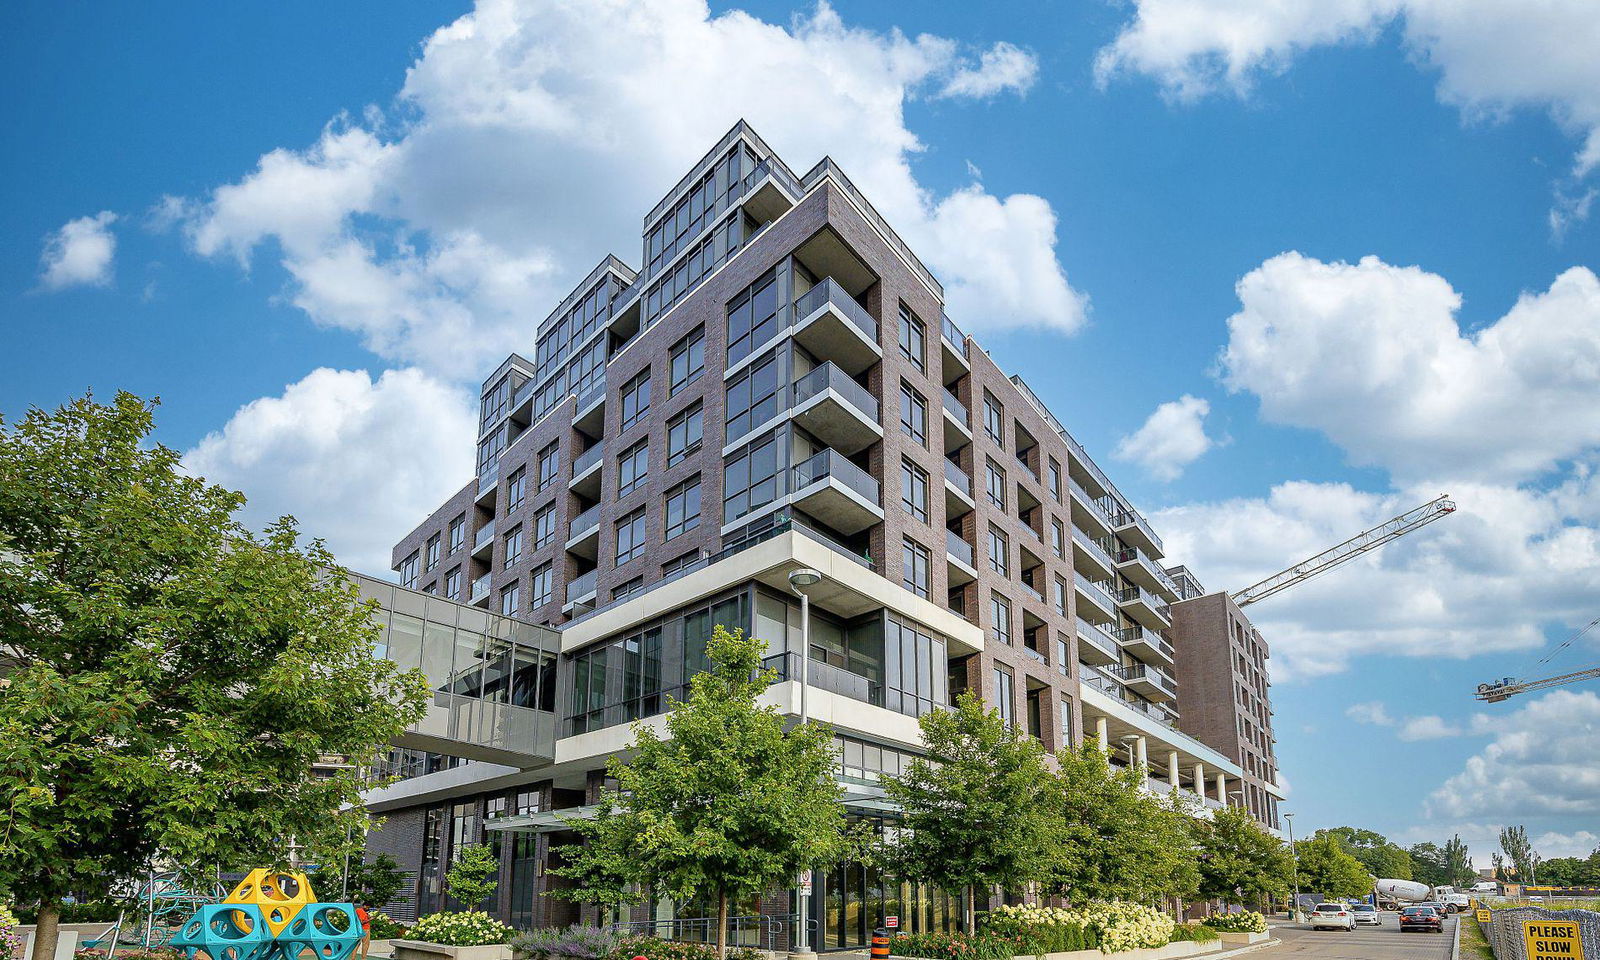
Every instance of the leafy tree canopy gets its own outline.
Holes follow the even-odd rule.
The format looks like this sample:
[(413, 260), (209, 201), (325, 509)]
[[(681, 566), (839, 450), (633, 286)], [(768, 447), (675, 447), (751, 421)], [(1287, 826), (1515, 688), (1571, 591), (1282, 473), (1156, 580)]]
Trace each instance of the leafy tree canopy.
[(457, 902), (469, 910), (476, 910), (494, 891), (497, 886), (499, 862), (492, 848), (488, 845), (474, 843), (463, 847), (446, 874), (445, 885), (448, 892)]
[(995, 710), (985, 710), (980, 700), (969, 692), (961, 695), (954, 710), (927, 712), (919, 721), (929, 757), (915, 759), (899, 777), (884, 777), (885, 792), (902, 807), (901, 829), (885, 855), (902, 876), (919, 878), (950, 892), (966, 895), (968, 928), (975, 922), (976, 891), (994, 886), (1015, 890), (1046, 875), (1059, 835), (1059, 806), (1056, 781), (1045, 765), (1043, 748), (1035, 738), (1004, 721)]
[(1375, 831), (1345, 826), (1332, 828), (1322, 831), (1334, 837), (1345, 851), (1357, 859), (1374, 877), (1407, 880), (1412, 879), (1413, 866), (1408, 852)]
[(1204, 898), (1239, 899), (1255, 902), (1281, 897), (1290, 890), (1293, 872), (1292, 859), (1288, 850), (1279, 840), (1264, 829), (1244, 810), (1234, 807), (1214, 811), (1210, 819), (1194, 819), (1194, 830), (1200, 851), (1198, 863), (1199, 877), (1198, 893)]
[(1296, 844), (1296, 854), (1298, 862), (1298, 885), (1303, 892), (1314, 892), (1326, 897), (1356, 897), (1372, 893), (1373, 879), (1359, 861), (1345, 851), (1333, 836), (1321, 832)]
[(800, 869), (827, 866), (843, 858), (851, 849), (837, 783), (831, 731), (815, 722), (787, 729), (776, 708), (757, 706), (756, 699), (772, 681), (772, 672), (759, 669), (765, 642), (718, 626), (706, 648), (713, 667), (692, 677), (688, 701), (674, 705), (666, 717), (667, 738), (648, 723), (635, 724), (632, 758), (610, 762), (618, 790), (605, 793), (596, 818), (567, 821), (584, 843), (567, 848), (568, 863), (551, 871), (576, 882), (574, 888), (554, 892), (571, 900), (614, 904), (638, 901), (647, 887), (681, 901), (708, 894), (718, 902), (718, 950), (725, 954), (728, 901), (793, 884)]
[(233, 519), (244, 497), (185, 474), (174, 451), (148, 442), (154, 407), (125, 392), (107, 406), (82, 397), (53, 412), (32, 410), (17, 424), (0, 423), (0, 644), (10, 663), (0, 694), (0, 808), (7, 812), (0, 838), (0, 873), (14, 898), (42, 905), (35, 956), (49, 956), (61, 897), (103, 895), (117, 878), (142, 875), (157, 855), (196, 872), (284, 863), (291, 842), (328, 846), (366, 826), (355, 769), (317, 777), (312, 764), (330, 754), (363, 764), (423, 713), (426, 691), (420, 675), (371, 656), (378, 633), (366, 607), (319, 541), (302, 549), (293, 518), (283, 518), (258, 536)]

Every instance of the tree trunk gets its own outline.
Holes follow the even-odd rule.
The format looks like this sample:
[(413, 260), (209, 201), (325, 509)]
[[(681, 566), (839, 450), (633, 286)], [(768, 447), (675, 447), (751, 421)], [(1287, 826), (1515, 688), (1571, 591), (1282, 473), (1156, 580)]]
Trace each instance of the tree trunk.
[(718, 912), (716, 949), (719, 960), (724, 960), (727, 953), (727, 932), (729, 905), (726, 890), (718, 889)]
[(41, 902), (37, 917), (31, 956), (31, 960), (53, 960), (59, 939), (60, 904), (55, 901), (46, 900)]
[(966, 908), (965, 927), (968, 934), (976, 934), (976, 909), (975, 886), (969, 883), (966, 888)]

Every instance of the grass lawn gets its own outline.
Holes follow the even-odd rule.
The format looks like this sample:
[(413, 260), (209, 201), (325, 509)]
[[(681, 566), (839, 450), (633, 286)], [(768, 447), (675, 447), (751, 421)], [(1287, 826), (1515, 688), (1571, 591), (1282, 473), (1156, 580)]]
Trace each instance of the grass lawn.
[(1494, 956), (1485, 937), (1484, 931), (1476, 920), (1463, 915), (1459, 922), (1461, 931), (1460, 936), (1460, 954), (1463, 960), (1494, 960)]

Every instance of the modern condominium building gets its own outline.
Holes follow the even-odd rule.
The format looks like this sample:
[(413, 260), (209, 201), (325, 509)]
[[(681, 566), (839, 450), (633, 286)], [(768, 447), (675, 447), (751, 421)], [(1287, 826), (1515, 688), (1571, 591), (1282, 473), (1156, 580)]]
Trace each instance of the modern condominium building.
[[(631, 740), (630, 721), (658, 716), (700, 668), (713, 624), (740, 627), (765, 641), (779, 679), (767, 696), (785, 712), (797, 713), (801, 657), (810, 657), (809, 714), (835, 729), (849, 806), (862, 819), (891, 816), (876, 780), (919, 750), (917, 718), (969, 690), (1055, 751), (1097, 736), (1118, 763), (1147, 764), (1151, 789), (1192, 791), (1214, 808), (1247, 773), (1238, 759), (1179, 726), (1186, 670), (1225, 671), (1224, 663), (1187, 659), (1171, 618), (1179, 592), (1154, 529), (1019, 377), (1010, 377), (945, 314), (940, 283), (830, 158), (798, 176), (741, 121), (645, 216), (639, 271), (609, 256), (534, 330), (528, 357), (512, 355), (483, 383), (477, 475), (395, 547), (396, 603), (424, 593), (426, 608), (457, 624), (473, 609), (548, 628), (556, 654), (536, 685), (495, 682), (467, 644), (429, 675), (456, 678), (464, 666), (482, 679), (470, 686), (547, 713), (555, 731), (549, 757), (453, 748), (436, 736), (395, 755), (408, 778), (370, 794), (370, 807), (388, 819), (371, 846), (394, 854), (417, 881), (398, 913), (441, 906), (440, 869), (462, 845), (488, 836), (502, 848), (499, 914), (521, 926), (575, 921), (579, 909), (549, 896), (547, 866), (571, 838), (560, 817), (579, 815), (605, 785), (604, 761)], [(880, 914), (895, 913), (909, 931), (955, 924), (958, 906), (939, 894), (852, 864), (819, 876), (812, 904), (819, 949), (860, 947)], [(789, 573), (816, 569), (807, 646)], [(635, 919), (706, 916), (704, 904), (662, 902), (638, 909)], [(795, 908), (785, 891), (739, 911), (784, 916)], [(1255, 781), (1271, 795), (1270, 768)]]

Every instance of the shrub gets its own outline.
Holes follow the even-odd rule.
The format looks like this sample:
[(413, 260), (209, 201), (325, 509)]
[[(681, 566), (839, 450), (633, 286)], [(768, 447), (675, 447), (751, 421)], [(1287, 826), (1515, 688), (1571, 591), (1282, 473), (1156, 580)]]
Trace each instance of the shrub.
[(1020, 953), (1057, 952), (1055, 943), (1082, 942), (1085, 946), (1075, 949), (1100, 949), (1110, 954), (1143, 947), (1159, 947), (1167, 943), (1175, 921), (1161, 911), (1131, 902), (1113, 901), (1109, 902), (1092, 902), (1073, 909), (1032, 906), (1003, 906), (983, 917), (985, 926), (997, 932), (1015, 932)]
[[(116, 960), (180, 960), (180, 954), (173, 950), (163, 948), (119, 947), (115, 954)], [(81, 948), (75, 951), (75, 960), (104, 960), (109, 955), (105, 948)]]
[[(78, 923), (113, 922), (117, 920), (122, 908), (118, 902), (109, 900), (92, 900), (79, 902), (60, 904), (59, 922), (63, 924)], [(38, 905), (17, 905), (15, 912), (16, 922), (23, 924), (33, 924), (37, 923)]]
[(517, 952), (540, 960), (600, 960), (618, 953), (624, 936), (612, 930), (590, 925), (573, 925), (568, 927), (535, 929), (518, 935), (510, 942)]
[(422, 918), (409, 930), (411, 939), (451, 946), (473, 946), (509, 943), (516, 932), (484, 912), (478, 911), (436, 913)]
[(1255, 933), (1265, 933), (1268, 929), (1266, 919), (1262, 914), (1252, 911), (1243, 911), (1238, 913), (1222, 914), (1215, 914), (1206, 918), (1202, 921), (1204, 925), (1220, 932)]
[(12, 957), (21, 951), (23, 937), (16, 931), (18, 920), (4, 904), (0, 904), (0, 957)]
[[(631, 960), (639, 955), (651, 960), (717, 960), (714, 945), (664, 940), (657, 937), (637, 934), (624, 937), (617, 948), (605, 960)], [(728, 955), (729, 960), (759, 960), (760, 954), (750, 948), (729, 948)]]
[(1101, 931), (1072, 911), (1059, 908), (1024, 906), (1004, 906), (981, 917), (981, 926), (987, 931), (1010, 940), (1016, 945), (1015, 954), (1040, 954), (1099, 948)]
[(1176, 924), (1170, 938), (1170, 942), (1188, 941), (1199, 942), (1211, 942), (1219, 939), (1219, 935), (1217, 930), (1199, 923)]
[(1010, 939), (990, 933), (981, 933), (971, 936), (962, 933), (923, 933), (900, 935), (889, 938), (891, 955), (924, 958), (935, 960), (1009, 960), (1018, 953), (1018, 944)]
[(373, 940), (384, 940), (404, 937), (407, 933), (407, 928), (384, 913), (377, 911), (369, 911), (369, 919), (370, 935)]

